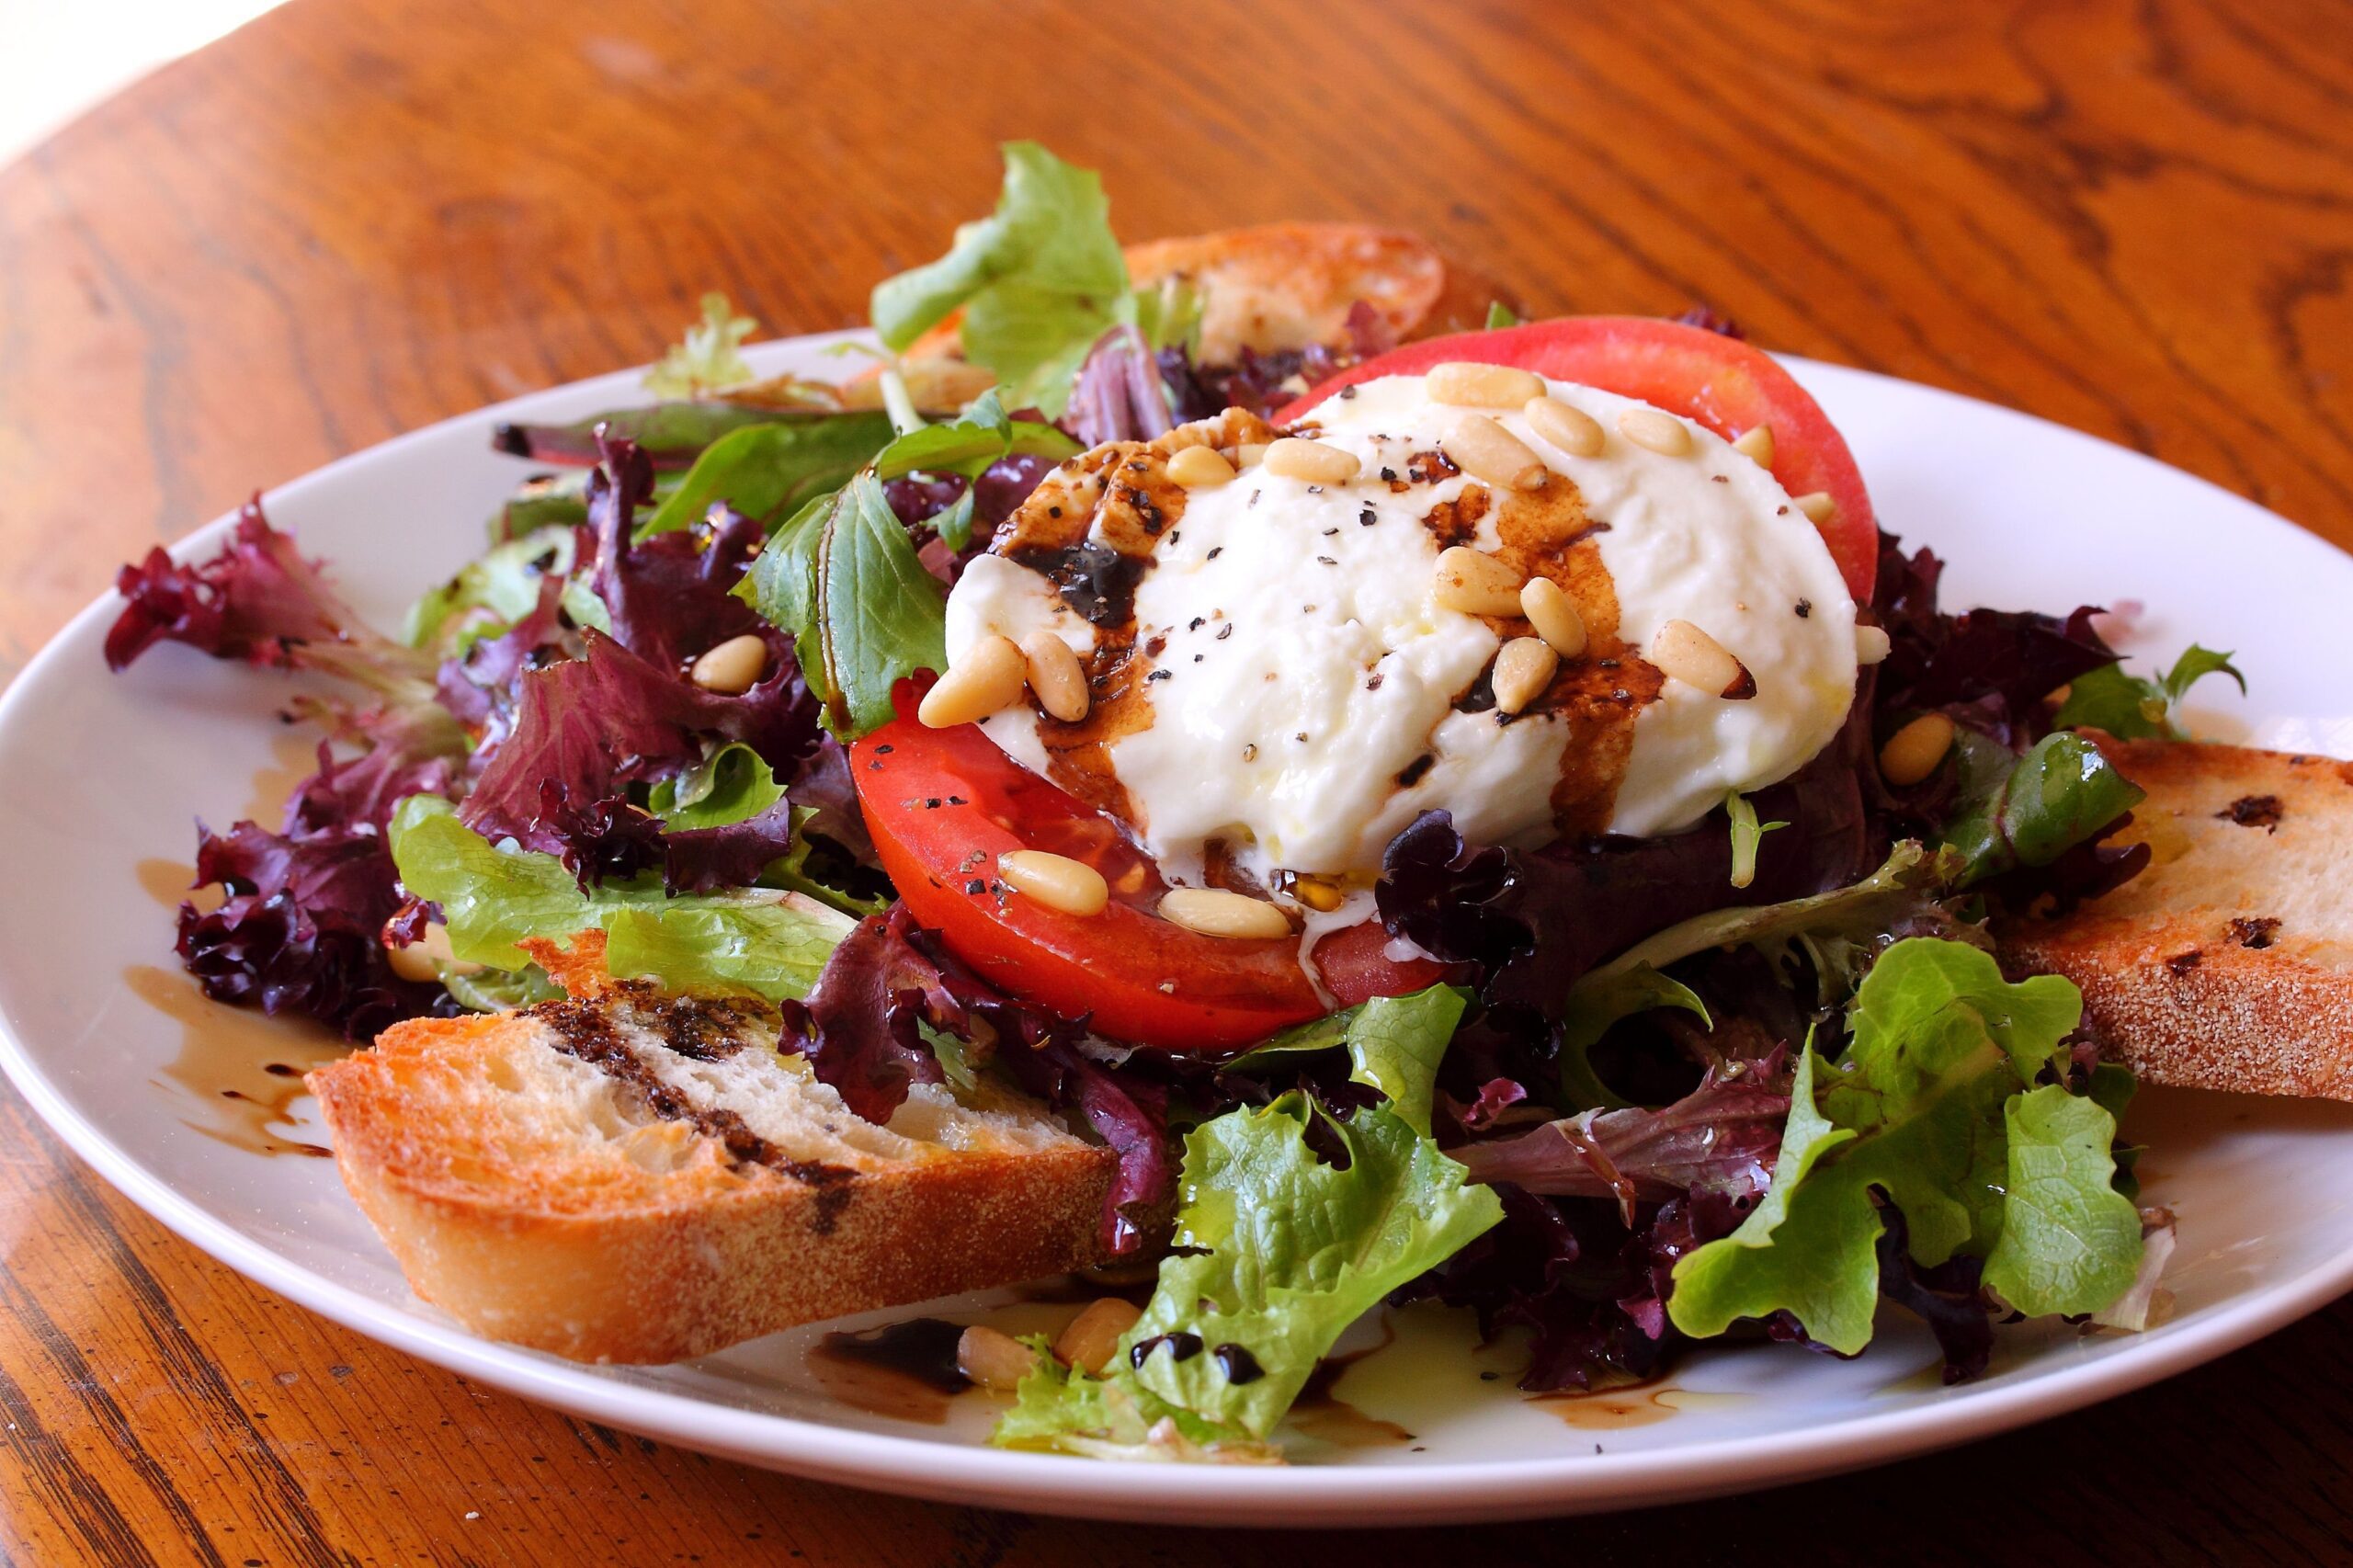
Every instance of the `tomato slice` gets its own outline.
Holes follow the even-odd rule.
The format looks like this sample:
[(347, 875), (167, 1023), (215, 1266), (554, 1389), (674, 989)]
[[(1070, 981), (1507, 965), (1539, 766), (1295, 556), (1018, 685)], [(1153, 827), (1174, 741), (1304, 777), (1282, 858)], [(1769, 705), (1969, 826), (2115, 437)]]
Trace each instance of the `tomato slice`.
[[(887, 873), (917, 922), (939, 931), (948, 948), (995, 986), (1066, 1016), (1090, 1015), (1093, 1028), (1118, 1040), (1188, 1054), (1221, 1054), (1327, 1010), (1301, 968), (1297, 940), (1234, 940), (1200, 936), (1163, 920), (1152, 910), (1166, 888), (1152, 861), (1107, 818), (1011, 760), (973, 724), (933, 731), (904, 717), (855, 744), (851, 756), (863, 813)], [(1392, 961), (1378, 922), (1324, 937), (1313, 954), (1328, 989), (1341, 1005), (1420, 989), (1444, 976), (1444, 967), (1427, 960)], [(995, 873), (998, 855), (1026, 847), (1083, 859), (1102, 872), (1114, 890), (1112, 903), (1094, 916), (1065, 915), (1004, 888)]]
[(1507, 365), (1627, 396), (1691, 417), (1728, 439), (1767, 424), (1774, 436), (1773, 474), (1792, 496), (1824, 492), (1836, 505), (1820, 530), (1857, 600), (1869, 601), (1876, 577), (1877, 522), (1859, 471), (1843, 439), (1814, 400), (1769, 356), (1745, 342), (1679, 323), (1638, 317), (1579, 316), (1420, 340), (1351, 368), (1322, 383), (1279, 413), (1277, 424), (1295, 422), (1345, 386), (1383, 376), (1421, 374), (1440, 362), (1470, 361)]

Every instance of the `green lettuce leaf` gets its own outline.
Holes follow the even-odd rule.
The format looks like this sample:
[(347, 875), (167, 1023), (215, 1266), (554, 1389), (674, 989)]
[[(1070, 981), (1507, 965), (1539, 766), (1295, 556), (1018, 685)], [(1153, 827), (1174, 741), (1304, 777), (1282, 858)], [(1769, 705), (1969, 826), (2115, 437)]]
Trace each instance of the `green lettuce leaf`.
[(1039, 406), (1051, 416), (1061, 413), (1077, 367), (1095, 340), (1113, 324), (1134, 322), (1136, 311), (1124, 258), (1108, 223), (1108, 205), (1097, 175), (1065, 164), (1034, 142), (1017, 142), (1004, 145), (1005, 180), (997, 209), (991, 217), (961, 226), (947, 256), (877, 285), (871, 301), (872, 323), (887, 347), (901, 353), (922, 333), (962, 307), (961, 336), (966, 358), (996, 372), (1015, 406)]
[[(1074, 1378), (1046, 1368), (1023, 1383), (1020, 1403), (996, 1436), (998, 1442), (1067, 1446), (1112, 1437), (1113, 1404), (1146, 1425), (1173, 1414), (1208, 1424), (1186, 1428), (1196, 1440), (1223, 1436), (1261, 1441), (1271, 1432), (1339, 1334), (1391, 1291), (1458, 1251), (1501, 1220), (1500, 1200), (1389, 1108), (1370, 1106), (1342, 1123), (1294, 1092), (1260, 1109), (1239, 1108), (1205, 1123), (1188, 1135), (1176, 1244), (1184, 1251), (1163, 1261), (1156, 1293), (1100, 1379)], [(1196, 1335), (1206, 1349), (1181, 1361), (1162, 1343), (1134, 1366), (1136, 1345), (1173, 1333)], [(1346, 1169), (1320, 1160), (1305, 1140), (1315, 1118), (1347, 1153)]]
[(1490, 301), (1483, 324), (1483, 330), (1492, 331), (1519, 324), (1520, 318), (1509, 307), (1499, 301)]
[(572, 571), (577, 537), (572, 527), (544, 527), (496, 545), (463, 566), (454, 576), (423, 594), (409, 608), (403, 638), (409, 646), (429, 649), (445, 657), (458, 657), (483, 637), (495, 635), (537, 608), (544, 577)]
[(805, 680), (824, 704), (827, 726), (845, 741), (858, 738), (892, 719), (892, 685), (919, 669), (945, 670), (943, 589), (924, 567), (882, 492), (881, 482), (870, 468), (835, 495), (809, 503), (769, 540), (736, 592), (767, 619), (791, 634)]
[(2120, 774), (2087, 738), (2064, 729), (2048, 735), (2027, 752), (1986, 794), (1966, 802), (1946, 828), (1942, 843), (1960, 856), (1952, 885), (1961, 889), (2015, 868), (2049, 865), (2069, 849), (2091, 838), (2145, 798), (2145, 792)]
[(701, 321), (687, 329), (681, 343), (671, 347), (642, 380), (645, 390), (664, 398), (697, 399), (715, 391), (753, 381), (756, 376), (741, 356), (740, 346), (758, 325), (753, 318), (736, 315), (726, 294), (713, 290), (703, 295), (699, 302)]
[(2130, 1201), (2112, 1190), (2114, 1119), (2097, 1102), (2029, 1085), (2063, 1053), (2063, 1041), (2080, 1021), (2081, 997), (2068, 982), (2046, 975), (2010, 984), (1991, 956), (1964, 943), (1913, 938), (1891, 946), (1864, 978), (1850, 1011), (1848, 1051), (1835, 1065), (1804, 1051), (1775, 1178), (1766, 1199), (1733, 1234), (1695, 1250), (1677, 1264), (1668, 1312), (1679, 1329), (1699, 1337), (1720, 1333), (1733, 1321), (1790, 1311), (1814, 1340), (1848, 1355), (1868, 1344), (1878, 1296), (1879, 1193), (1904, 1215), (1913, 1257), (1929, 1267), (1964, 1252), (2002, 1262), (2005, 1298), (2027, 1312), (2096, 1310), (2067, 1304), (2114, 1283), (2102, 1305), (2131, 1285), (2142, 1256), (2138, 1221)]
[(889, 416), (877, 411), (837, 415), (774, 416), (771, 422), (747, 426), (719, 437), (701, 453), (681, 481), (637, 528), (640, 539), (691, 527), (704, 518), (712, 505), (722, 502), (765, 526), (845, 483), (893, 439)]
[(1388, 1098), (1392, 1111), (1421, 1138), (1429, 1139), (1438, 1068), (1467, 1004), (1464, 993), (1440, 983), (1403, 997), (1376, 997), (1362, 1005), (1346, 1031), (1345, 1043), (1353, 1060), (1351, 1081), (1377, 1089)]
[(1351, 1081), (1377, 1089), (1390, 1100), (1392, 1110), (1422, 1137), (1430, 1136), (1437, 1072), (1468, 1001), (1465, 993), (1442, 983), (1400, 997), (1381, 997), (1286, 1029), (1262, 1044), (1221, 1064), (1223, 1072), (1258, 1073), (1335, 1049), (1346, 1048), (1352, 1060)]
[(2247, 689), (2244, 675), (2231, 662), (2233, 653), (2216, 652), (2193, 643), (2168, 670), (2154, 679), (2129, 675), (2120, 663), (2101, 666), (2075, 680), (2053, 722), (2062, 728), (2097, 728), (2120, 739), (2156, 738), (2188, 739), (2177, 716), (2191, 687), (2209, 675), (2226, 675), (2236, 682), (2242, 694)]
[[(1188, 1136), (1176, 1244), (1181, 1254), (1164, 1259), (1155, 1295), (1100, 1379), (1045, 1363), (1024, 1385), (994, 1440), (1006, 1445), (1058, 1447), (1082, 1452), (1129, 1452), (1152, 1431), (1198, 1459), (1200, 1445), (1247, 1449), (1268, 1435), (1341, 1332), (1394, 1289), (1449, 1256), (1501, 1219), (1500, 1200), (1438, 1149), (1429, 1135), (1436, 1074), (1467, 1002), (1461, 991), (1441, 984), (1405, 997), (1376, 999), (1291, 1031), (1250, 1056), (1263, 1065), (1345, 1046), (1354, 1062), (1353, 1079), (1380, 1090), (1392, 1103), (1362, 1108), (1343, 1123), (1295, 1092), (1260, 1109), (1237, 1108), (1199, 1126)], [(1136, 1364), (1134, 1347), (1161, 1335), (1197, 1335), (1205, 1350), (1178, 1361), (1164, 1345)], [(1345, 1165), (1324, 1163), (1305, 1142), (1314, 1118), (1346, 1151)]]
[[(956, 422), (917, 426), (897, 437), (874, 459), (874, 472), (885, 481), (917, 472), (961, 475), (972, 481), (995, 463), (1013, 454), (1035, 456), (1059, 462), (1083, 449), (1051, 425), (1009, 419), (994, 388), (967, 409)], [(961, 551), (971, 542), (974, 492), (968, 486), (951, 506), (929, 520), (949, 547)]]
[(1566, 1104), (1581, 1108), (1621, 1109), (1629, 1103), (1604, 1085), (1590, 1066), (1589, 1051), (1613, 1026), (1626, 1017), (1659, 1008), (1676, 1008), (1694, 1014), (1711, 1030), (1713, 1023), (1703, 1001), (1693, 990), (1642, 960), (1626, 967), (1614, 963), (1592, 974), (1574, 987), (1564, 1006), (1562, 1020), (1561, 1066)]
[(785, 797), (786, 790), (777, 780), (774, 771), (747, 744), (730, 743), (715, 750), (700, 763), (675, 778), (654, 784), (648, 799), (648, 809), (669, 827), (688, 830), (728, 825), (759, 814)]
[(391, 848), (404, 884), (413, 895), (440, 904), (457, 959), (520, 974), (531, 960), (516, 944), (526, 937), (566, 940), (585, 928), (608, 932), (608, 965), (617, 976), (650, 976), (671, 989), (749, 991), (774, 1000), (805, 995), (832, 949), (855, 925), (852, 917), (796, 892), (753, 891), (668, 898), (655, 877), (606, 884), (588, 893), (553, 856), (496, 846), (460, 823), (449, 801), (418, 794), (403, 802), (391, 824)]
[[(1121, 1348), (1159, 1334), (1198, 1333), (1211, 1352), (1179, 1362), (1164, 1347), (1131, 1376), (1171, 1404), (1256, 1439), (1267, 1436), (1341, 1332), (1393, 1290), (1448, 1257), (1501, 1220), (1501, 1204), (1491, 1190), (1466, 1184), (1466, 1172), (1389, 1109), (1368, 1107), (1345, 1124), (1324, 1116), (1326, 1131), (1347, 1151), (1346, 1170), (1320, 1161), (1305, 1142), (1310, 1116), (1324, 1116), (1301, 1095), (1288, 1095), (1263, 1108), (1237, 1110), (1207, 1122), (1188, 1136), (1177, 1246), (1205, 1250), (1165, 1259), (1154, 1298)], [(1235, 1381), (1218, 1348), (1237, 1346), (1263, 1375)]]
[(1654, 935), (1583, 976), (1570, 993), (1569, 1017), (1630, 971), (1646, 966), (1656, 971), (1713, 948), (1746, 945), (1771, 951), (1792, 945), (1805, 949), (1829, 989), (1824, 1004), (1841, 1001), (1871, 959), (1888, 944), (1887, 932), (1925, 924), (1945, 926), (1957, 939), (1983, 939), (1974, 928), (1948, 918), (1938, 902), (1949, 890), (1961, 864), (1958, 855), (1907, 840), (1897, 844), (1883, 865), (1870, 877), (1842, 889), (1773, 904), (1732, 907), (1689, 918)]
[(1984, 1280), (2013, 1307), (2028, 1315), (2095, 1313), (2106, 1308), (2132, 1286), (2142, 1254), (2143, 1225), (2134, 1201), (2117, 1187), (2116, 1120), (2109, 1109), (2087, 1096), (2075, 1096), (2057, 1085), (2045, 1085), (2013, 1098), (2006, 1107), (2006, 1176), (2000, 1236), (1987, 1259)]

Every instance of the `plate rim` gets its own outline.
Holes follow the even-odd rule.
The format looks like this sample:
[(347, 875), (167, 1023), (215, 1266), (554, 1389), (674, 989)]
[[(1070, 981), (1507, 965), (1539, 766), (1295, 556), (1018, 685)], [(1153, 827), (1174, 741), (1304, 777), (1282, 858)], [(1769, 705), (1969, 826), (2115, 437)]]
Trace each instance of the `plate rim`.
[[(50, 1131), (135, 1205), (223, 1266), (368, 1338), (540, 1403), (677, 1445), (811, 1479), (954, 1504), (1038, 1508), (1074, 1516), (1160, 1523), (1342, 1527), (1512, 1519), (1636, 1506), (1742, 1492), (1910, 1458), (2061, 1415), (2136, 1390), (2244, 1346), (2353, 1290), (2353, 1252), (2099, 1358), (2015, 1382), (1966, 1387), (1908, 1407), (1840, 1416), (1812, 1428), (1647, 1449), (1438, 1463), (1250, 1468), (1134, 1467), (1055, 1455), (948, 1443), (737, 1406), (625, 1381), (437, 1320), (428, 1305), (386, 1306), (245, 1236), (163, 1180), (74, 1107), (0, 1006), (0, 1067)], [(2279, 538), (2346, 561), (2348, 552), (2234, 492), (2115, 441), (1969, 395), (1850, 367), (1779, 355), (1802, 380), (1851, 378), (1954, 401), (2094, 444), (2199, 486)], [(438, 420), (338, 458), (262, 494), (268, 505), (333, 483), (393, 450), (491, 423), (554, 395), (611, 391), (635, 400), (642, 366), (559, 384)], [(91, 649), (121, 601), (110, 588), (66, 622), (0, 693), (0, 748), (5, 748), (34, 691)], [(855, 329), (770, 340), (745, 348), (754, 364), (871, 337)], [(166, 545), (176, 560), (211, 548), (236, 520), (232, 511)]]

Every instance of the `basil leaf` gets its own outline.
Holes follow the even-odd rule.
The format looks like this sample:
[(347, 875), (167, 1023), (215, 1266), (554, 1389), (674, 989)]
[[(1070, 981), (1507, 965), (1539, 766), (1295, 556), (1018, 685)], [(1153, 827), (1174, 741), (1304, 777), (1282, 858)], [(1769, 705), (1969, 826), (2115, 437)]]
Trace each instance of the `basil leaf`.
[(925, 569), (871, 469), (833, 495), (813, 500), (776, 532), (735, 591), (766, 618), (792, 635), (803, 677), (824, 704), (826, 725), (844, 741), (857, 739), (894, 718), (891, 690), (896, 682), (922, 669), (945, 670), (943, 589)]
[(1064, 164), (1035, 142), (1015, 142), (1004, 145), (1005, 180), (996, 210), (990, 218), (962, 225), (946, 256), (878, 284), (871, 298), (872, 322), (887, 347), (903, 353), (919, 335), (962, 308), (961, 338), (966, 358), (997, 373), (1016, 406), (1035, 405), (1054, 416), (1067, 401), (1070, 381), (1095, 339), (1114, 324), (1134, 320), (1135, 305), (1123, 255), (1108, 223), (1108, 207), (1097, 175)]
[(2015, 868), (2048, 865), (2075, 846), (2093, 838), (2145, 798), (2145, 792), (2117, 771), (2091, 741), (2071, 731), (2057, 731), (2029, 750), (1986, 796), (1965, 804), (1944, 832), (1943, 846), (1957, 852), (1961, 860), (1952, 886), (1961, 889)]
[(702, 520), (713, 504), (723, 502), (747, 517), (767, 523), (843, 484), (893, 438), (888, 416), (876, 411), (828, 415), (779, 417), (722, 436), (699, 456), (674, 492), (638, 527), (639, 540), (688, 528)]

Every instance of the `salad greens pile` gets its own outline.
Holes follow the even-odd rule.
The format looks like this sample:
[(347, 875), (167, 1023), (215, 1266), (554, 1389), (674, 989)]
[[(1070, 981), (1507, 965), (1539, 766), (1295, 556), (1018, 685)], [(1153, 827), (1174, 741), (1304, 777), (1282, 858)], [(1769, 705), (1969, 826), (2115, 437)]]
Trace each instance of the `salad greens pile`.
[[(2116, 1128), (2131, 1083), (2082, 1046), (2080, 997), (2063, 979), (2007, 980), (1989, 953), (1988, 915), (2089, 898), (2137, 872), (2148, 851), (2118, 837), (2140, 797), (2095, 737), (2178, 737), (2184, 694), (2230, 658), (2196, 646), (2157, 678), (2126, 674), (2091, 617), (1938, 608), (1937, 558), (1885, 540), (1871, 616), (1892, 642), (1838, 740), (1793, 780), (1726, 801), (1709, 826), (1668, 839), (1478, 846), (1430, 812), (1391, 844), (1376, 892), (1388, 932), (1449, 965), (1452, 983), (1333, 1013), (1221, 1062), (1124, 1049), (976, 976), (898, 903), (866, 835), (845, 746), (892, 720), (902, 682), (943, 665), (943, 598), (965, 562), (1051, 466), (1109, 434), (1150, 434), (1334, 363), (1329, 356), (1197, 365), (1198, 294), (1132, 287), (1097, 176), (1013, 142), (998, 206), (934, 261), (876, 287), (872, 321), (893, 355), (947, 326), (999, 386), (960, 408), (923, 409), (887, 358), (868, 407), (759, 381), (740, 349), (756, 324), (717, 294), (645, 382), (665, 403), (573, 425), (503, 427), (500, 448), (548, 465), (498, 511), (485, 551), (417, 602), (399, 641), (369, 632), (254, 504), (218, 559), (183, 567), (158, 551), (120, 576), (127, 605), (106, 649), (119, 669), (160, 642), (340, 678), (343, 697), (301, 699), (331, 737), (280, 825), (201, 835), (199, 873), (226, 902), (180, 913), (179, 953), (214, 997), (311, 1014), (360, 1039), (417, 1013), (527, 1005), (555, 994), (520, 943), (602, 930), (613, 973), (777, 1003), (787, 1039), (860, 1115), (886, 1119), (912, 1084), (1002, 1076), (1070, 1111), (1119, 1155), (1106, 1240), (1133, 1253), (1175, 1207), (1153, 1300), (1100, 1374), (1040, 1357), (996, 1440), (1091, 1453), (1262, 1459), (1285, 1413), (1348, 1325), (1384, 1301), (1434, 1299), (1475, 1310), (1487, 1334), (1525, 1333), (1531, 1390), (1643, 1378), (1689, 1341), (1736, 1332), (1859, 1352), (1884, 1301), (1927, 1318), (1956, 1377), (1983, 1369), (1996, 1314), (2089, 1316), (2145, 1297), (2143, 1222)], [(1879, 741), (1924, 713), (1949, 719), (1957, 743), (1929, 778), (1896, 789), (1871, 764)], [(693, 683), (695, 655), (747, 638), (762, 651), (759, 678), (739, 692)], [(386, 953), (439, 924), (448, 939), (427, 979)]]

